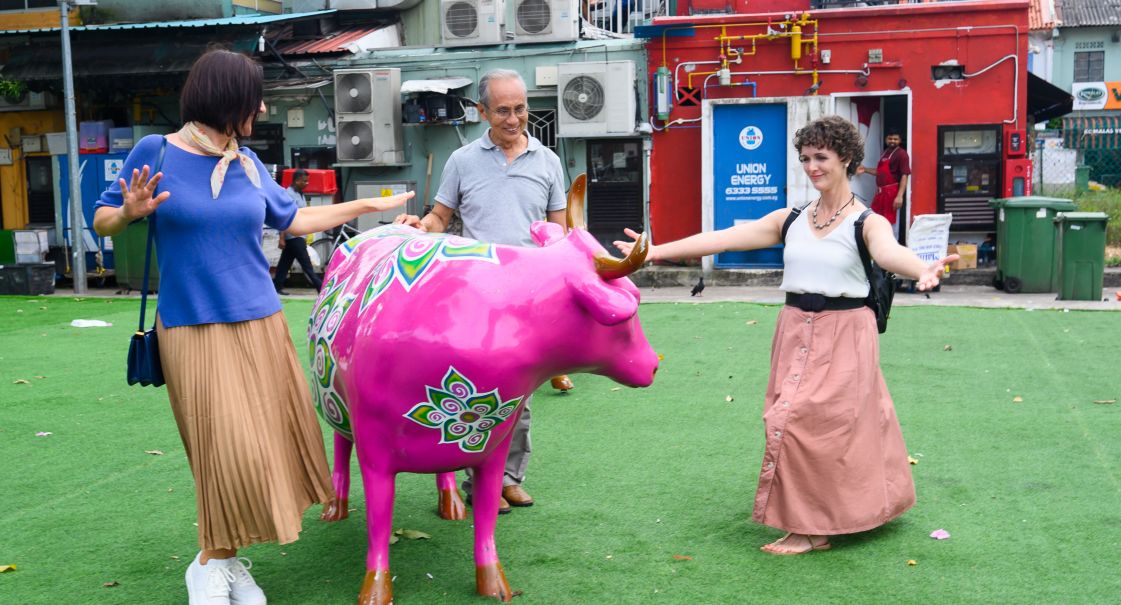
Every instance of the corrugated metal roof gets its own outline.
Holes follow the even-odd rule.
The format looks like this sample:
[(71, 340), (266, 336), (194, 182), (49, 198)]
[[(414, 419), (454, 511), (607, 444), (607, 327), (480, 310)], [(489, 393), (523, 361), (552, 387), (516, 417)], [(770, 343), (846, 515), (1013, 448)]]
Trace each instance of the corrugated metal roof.
[[(295, 13), (276, 15), (240, 15), (228, 18), (169, 21), (138, 23), (122, 23), (98, 25), (75, 26), (67, 28), (72, 32), (89, 31), (109, 31), (118, 30), (194, 28), (232, 26), (248, 26), (300, 20), (333, 14), (335, 9), (302, 13)], [(61, 28), (41, 28), (37, 29), (9, 30), (0, 32), (0, 35), (12, 34), (52, 33), (59, 32)]]
[(1113, 26), (1121, 26), (1121, 0), (1055, 0), (1061, 3), (1062, 27)]
[(328, 54), (349, 52), (347, 45), (387, 26), (380, 25), (373, 27), (352, 27), (341, 30), (325, 38), (302, 41), (291, 41), (278, 46), (278, 51), (284, 55), (297, 55)]

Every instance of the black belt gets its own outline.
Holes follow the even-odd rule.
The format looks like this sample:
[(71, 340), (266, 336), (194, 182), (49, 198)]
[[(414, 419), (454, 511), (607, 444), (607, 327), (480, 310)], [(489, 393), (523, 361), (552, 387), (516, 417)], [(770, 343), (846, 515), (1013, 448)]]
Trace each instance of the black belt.
[(814, 312), (857, 309), (865, 305), (865, 300), (848, 297), (828, 297), (815, 293), (808, 293), (800, 294), (787, 292), (785, 304), (805, 311)]

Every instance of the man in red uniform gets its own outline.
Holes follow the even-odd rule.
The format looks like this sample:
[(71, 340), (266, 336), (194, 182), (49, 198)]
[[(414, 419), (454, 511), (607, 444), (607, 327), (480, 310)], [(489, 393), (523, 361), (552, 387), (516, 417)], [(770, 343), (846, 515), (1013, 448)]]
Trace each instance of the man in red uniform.
[(911, 172), (909, 155), (901, 146), (901, 137), (898, 130), (888, 129), (885, 138), (885, 148), (875, 168), (858, 167), (857, 174), (870, 174), (876, 177), (877, 191), (871, 203), (872, 210), (885, 217), (892, 225), (898, 236), (897, 217), (904, 202), (904, 198)]

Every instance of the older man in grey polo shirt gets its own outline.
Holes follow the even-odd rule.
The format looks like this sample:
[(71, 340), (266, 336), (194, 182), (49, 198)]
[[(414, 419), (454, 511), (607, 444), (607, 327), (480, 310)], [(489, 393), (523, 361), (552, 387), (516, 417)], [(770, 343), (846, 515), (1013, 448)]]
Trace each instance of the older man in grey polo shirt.
[[(453, 152), (445, 166), (433, 209), (422, 219), (412, 215), (401, 215), (395, 221), (435, 232), (445, 231), (455, 210), (459, 210), (466, 237), (490, 243), (534, 247), (529, 228), (534, 221), (547, 220), (564, 226), (566, 205), (563, 169), (559, 157), (526, 131), (528, 117), (527, 90), (523, 78), (516, 71), (497, 69), (485, 74), (479, 82), (479, 110), (491, 126), (479, 139)], [(530, 434), (530, 398), (527, 398), (516, 428), (506, 463), (500, 512), (509, 512), (509, 506), (530, 506), (534, 502), (522, 487), (531, 451)], [(471, 478), (470, 472), (462, 487), (471, 496)]]

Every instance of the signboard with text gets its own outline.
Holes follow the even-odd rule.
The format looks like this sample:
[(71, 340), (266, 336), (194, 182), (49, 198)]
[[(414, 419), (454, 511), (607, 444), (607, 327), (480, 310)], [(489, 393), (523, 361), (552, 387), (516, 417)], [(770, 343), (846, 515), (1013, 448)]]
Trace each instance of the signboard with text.
[(1073, 110), (1121, 110), (1121, 81), (1115, 82), (1079, 82), (1072, 84)]
[[(712, 142), (713, 228), (718, 230), (758, 219), (786, 205), (787, 151), (790, 143), (787, 134), (787, 108), (785, 104), (754, 104), (718, 105), (713, 107)], [(748, 252), (729, 252), (716, 255), (715, 266), (719, 268), (742, 267), (782, 267), (782, 248), (776, 247)]]

